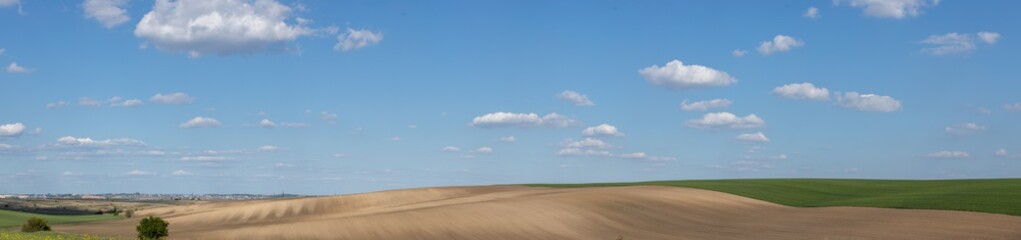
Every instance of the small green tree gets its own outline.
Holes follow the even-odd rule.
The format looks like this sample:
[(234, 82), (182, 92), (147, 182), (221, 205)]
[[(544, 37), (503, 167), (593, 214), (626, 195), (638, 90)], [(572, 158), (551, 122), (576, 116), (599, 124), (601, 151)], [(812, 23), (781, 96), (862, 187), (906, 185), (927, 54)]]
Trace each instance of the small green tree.
[(165, 239), (169, 234), (168, 227), (169, 223), (158, 217), (151, 216), (142, 219), (136, 229), (138, 233), (138, 239), (143, 240), (152, 240)]
[(23, 224), (20, 231), (24, 232), (50, 231), (51, 230), (47, 223), (48, 222), (44, 219), (36, 217), (30, 217), (24, 225)]

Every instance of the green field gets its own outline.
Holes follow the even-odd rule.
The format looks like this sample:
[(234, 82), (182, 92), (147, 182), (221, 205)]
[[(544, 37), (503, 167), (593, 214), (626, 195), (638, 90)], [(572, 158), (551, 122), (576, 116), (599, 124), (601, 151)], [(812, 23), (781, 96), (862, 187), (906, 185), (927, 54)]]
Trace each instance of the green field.
[(853, 206), (891, 208), (953, 210), (993, 213), (1021, 216), (1021, 179), (930, 180), (869, 180), (847, 179), (742, 179), (740, 180), (688, 180), (621, 183), (559, 184), (527, 184), (536, 187), (578, 187), (650, 185), (684, 187), (718, 191), (790, 206), (802, 207)]
[(106, 238), (97, 236), (87, 235), (71, 234), (52, 232), (38, 232), (30, 233), (14, 232), (10, 232), (0, 231), (0, 239), (7, 240), (107, 240), (112, 238)]
[(98, 215), (47, 215), (21, 212), (4, 210), (0, 210), (0, 228), (20, 226), (25, 223), (28, 218), (33, 217), (39, 217), (47, 220), (50, 225), (59, 224), (74, 223), (106, 220), (121, 219), (121, 217), (108, 214)]

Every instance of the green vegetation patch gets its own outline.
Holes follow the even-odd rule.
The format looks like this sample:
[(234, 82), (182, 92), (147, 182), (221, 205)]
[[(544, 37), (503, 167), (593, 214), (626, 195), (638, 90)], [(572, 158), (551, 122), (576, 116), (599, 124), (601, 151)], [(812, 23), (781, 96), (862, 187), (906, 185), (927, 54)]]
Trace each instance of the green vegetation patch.
[(650, 185), (695, 188), (723, 192), (790, 206), (805, 207), (850, 206), (916, 209), (954, 210), (993, 213), (1021, 216), (1021, 179), (980, 179), (958, 180), (872, 180), (850, 179), (737, 179), (733, 180), (687, 180), (620, 183), (560, 184), (527, 184), (534, 187), (581, 187)]
[(122, 217), (107, 214), (99, 215), (49, 215), (12, 211), (4, 210), (0, 210), (0, 228), (16, 226), (20, 226), (26, 222), (30, 217), (37, 217), (45, 219), (50, 224), (59, 224), (74, 223), (109, 220), (120, 219)]
[(110, 238), (106, 238), (97, 236), (87, 235), (71, 234), (55, 232), (38, 232), (30, 233), (14, 232), (0, 231), (0, 239), (7, 240), (113, 240)]

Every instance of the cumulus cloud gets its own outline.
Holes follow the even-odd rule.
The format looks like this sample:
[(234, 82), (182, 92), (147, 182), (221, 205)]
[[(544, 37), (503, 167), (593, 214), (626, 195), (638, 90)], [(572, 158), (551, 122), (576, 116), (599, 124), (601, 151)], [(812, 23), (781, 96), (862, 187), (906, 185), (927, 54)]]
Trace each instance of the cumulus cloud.
[(483, 146), (485, 147), (481, 147), (477, 149), (476, 148), (476, 152), (481, 153), (488, 154), (493, 152), (493, 149), (490, 147)]
[(557, 152), (557, 156), (570, 156), (593, 157), (609, 157), (613, 155), (610, 152), (605, 150), (588, 149), (572, 148), (563, 148)]
[(224, 156), (213, 156), (204, 155), (200, 156), (191, 156), (181, 157), (180, 160), (183, 161), (208, 162), (212, 162), (227, 161), (232, 160), (231, 158)]
[(267, 128), (275, 128), (276, 126), (276, 124), (270, 120), (268, 119), (262, 119), (259, 123), (260, 126)]
[(609, 136), (622, 137), (625, 135), (618, 130), (615, 126), (607, 124), (600, 124), (600, 125), (589, 127), (583, 130), (582, 133), (587, 136)]
[(460, 150), (460, 148), (452, 146), (447, 146), (441, 149), (441, 150), (445, 152), (459, 152)]
[(889, 112), (899, 111), (901, 109), (901, 105), (900, 101), (888, 96), (883, 96), (872, 94), (860, 94), (856, 92), (849, 92), (841, 94), (839, 93), (836, 94), (837, 98), (837, 104), (842, 107), (848, 108), (860, 111)]
[(207, 117), (197, 116), (179, 125), (182, 128), (213, 128), (220, 127), (221, 123), (216, 119)]
[(1012, 103), (1004, 104), (1003, 108), (1007, 111), (1017, 112), (1021, 111), (1021, 102), (1017, 102), (1019, 103)]
[(564, 143), (564, 148), (587, 148), (604, 149), (608, 149), (613, 147), (613, 146), (599, 139), (591, 138), (586, 138), (578, 141), (569, 140)]
[(830, 97), (829, 90), (825, 88), (817, 87), (811, 83), (797, 83), (789, 84), (774, 88), (772, 92), (777, 95), (788, 99), (811, 100), (828, 100)]
[(557, 95), (558, 98), (571, 102), (577, 106), (593, 106), (594, 104), (586, 95), (570, 90), (566, 90)]
[(98, 107), (102, 105), (102, 101), (101, 101), (97, 99), (86, 97), (84, 97), (79, 99), (78, 103), (80, 106), (87, 107)]
[(20, 136), (23, 132), (25, 128), (25, 125), (19, 122), (15, 122), (17, 123), (6, 124), (0, 125), (0, 137), (15, 137)]
[(961, 124), (950, 126), (945, 127), (945, 131), (947, 134), (959, 136), (972, 134), (986, 130), (986, 126), (979, 125), (975, 123), (964, 123)]
[(937, 152), (933, 152), (926, 155), (927, 157), (934, 158), (967, 158), (971, 156), (968, 152), (960, 151), (939, 151)]
[(992, 32), (980, 32), (976, 34), (964, 34), (953, 32), (942, 35), (932, 35), (919, 42), (925, 44), (932, 45), (932, 47), (922, 49), (921, 52), (936, 56), (943, 55), (969, 53), (975, 51), (978, 47), (977, 40), (987, 44), (993, 44), (997, 42), (1000, 36), (998, 33)]
[(803, 15), (803, 17), (811, 19), (816, 19), (820, 17), (821, 17), (818, 8), (814, 7), (809, 7)]
[(143, 141), (127, 138), (110, 139), (100, 140), (94, 140), (88, 137), (83, 137), (65, 136), (57, 139), (57, 146), (72, 147), (104, 147), (127, 146), (141, 146), (146, 144)]
[(977, 35), (981, 41), (982, 41), (988, 44), (992, 44), (996, 43), (999, 39), (1000, 38), (1000, 34), (995, 32), (986, 32), (982, 31), (984, 32), (978, 32)]
[(995, 154), (996, 156), (1001, 157), (1007, 156), (1008, 154), (1006, 149), (1001, 149), (1003, 148), (999, 149), (995, 152)]
[(140, 106), (143, 104), (142, 100), (136, 99), (129, 99), (125, 100), (119, 97), (114, 97), (107, 100), (107, 102), (112, 107), (135, 107)]
[(314, 30), (308, 28), (299, 23), (288, 23), (292, 9), (274, 0), (157, 0), (151, 11), (145, 14), (138, 23), (134, 32), (135, 36), (145, 39), (154, 46), (164, 51), (188, 53), (192, 57), (209, 54), (229, 55), (236, 54), (246, 54), (270, 50), (283, 50), (286, 43), (306, 35), (314, 34)]
[(696, 119), (688, 121), (688, 126), (693, 128), (708, 129), (722, 129), (726, 128), (735, 129), (754, 128), (765, 127), (765, 121), (754, 114), (750, 114), (744, 117), (740, 117), (728, 112), (717, 112), (715, 113), (707, 113), (700, 119)]
[(658, 86), (669, 88), (675, 90), (684, 90), (696, 88), (720, 86), (727, 86), (735, 83), (738, 81), (725, 72), (700, 65), (686, 65), (679, 60), (673, 60), (661, 67), (657, 65), (650, 66), (639, 70), (639, 74), (652, 84)]
[(779, 52), (784, 52), (789, 51), (796, 47), (800, 47), (804, 45), (804, 42), (796, 39), (792, 37), (784, 35), (776, 35), (772, 41), (765, 41), (761, 43), (757, 50), (760, 54), (767, 55)]
[(335, 123), (338, 118), (338, 115), (334, 113), (331, 113), (326, 111), (322, 111), (321, 113), (320, 111), (320, 119), (322, 119), (322, 120), (332, 124)]
[(274, 152), (283, 150), (280, 147), (271, 145), (267, 145), (263, 146), (261, 146), (257, 149), (260, 151), (265, 152)]
[(741, 134), (735, 138), (738, 139), (736, 140), (747, 142), (769, 142), (769, 139), (761, 132), (756, 132), (758, 133), (753, 133)]
[(85, 0), (82, 6), (85, 14), (85, 18), (94, 19), (107, 28), (112, 28), (131, 20), (124, 8), (128, 1), (129, 0)]
[(177, 170), (173, 172), (172, 171), (171, 175), (178, 176), (187, 176), (194, 175), (193, 173), (183, 170)]
[(680, 105), (680, 108), (684, 111), (706, 111), (713, 108), (725, 108), (732, 104), (732, 101), (725, 99), (716, 99), (700, 101), (692, 102), (689, 103), (689, 99), (684, 99)]
[(522, 113), (500, 112), (494, 112), (475, 117), (471, 122), (471, 126), (486, 128), (491, 128), (514, 127), (520, 128), (539, 127), (566, 127), (576, 125), (577, 121), (568, 117), (560, 115), (556, 113), (551, 113), (541, 117), (535, 113)]
[(515, 142), (516, 140), (517, 139), (513, 136), (503, 136), (505, 137), (501, 137), (497, 140), (504, 142)]
[(366, 29), (356, 30), (348, 27), (346, 33), (342, 33), (337, 36), (338, 43), (334, 47), (335, 50), (345, 52), (359, 49), (378, 44), (383, 40), (383, 33), (379, 32), (373, 32)]
[(921, 9), (925, 7), (936, 6), (939, 2), (939, 0), (837, 0), (833, 2), (836, 4), (846, 3), (853, 7), (864, 8), (864, 14), (868, 16), (879, 18), (886, 18), (901, 19), (907, 17), (915, 17), (921, 14)]
[(184, 104), (193, 102), (194, 98), (185, 93), (181, 92), (177, 92), (171, 93), (166, 94), (158, 93), (150, 98), (150, 102), (162, 104)]
[(31, 72), (31, 70), (22, 66), (18, 65), (16, 62), (12, 62), (7, 66), (6, 71), (10, 73), (27, 73)]
[(149, 172), (138, 170), (133, 170), (128, 172), (127, 172), (123, 175), (132, 176), (147, 176), (156, 175), (154, 174)]
[(651, 156), (649, 155), (644, 152), (634, 152), (630, 153), (620, 154), (618, 157), (626, 159), (642, 159), (655, 162), (660, 162), (673, 161), (677, 159), (673, 157)]
[(647, 157), (647, 154), (644, 152), (634, 152), (632, 153), (621, 154), (620, 156), (621, 158), (634, 159), (643, 159)]
[(746, 55), (747, 53), (748, 52), (743, 50), (737, 49), (735, 49), (731, 51), (731, 55), (735, 57), (742, 57)]

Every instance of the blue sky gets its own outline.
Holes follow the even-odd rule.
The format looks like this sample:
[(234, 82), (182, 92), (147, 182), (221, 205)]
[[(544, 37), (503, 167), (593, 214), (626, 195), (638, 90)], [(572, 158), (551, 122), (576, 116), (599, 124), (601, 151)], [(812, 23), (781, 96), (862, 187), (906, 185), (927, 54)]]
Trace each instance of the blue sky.
[(0, 0), (0, 192), (41, 193), (136, 192), (167, 193), (267, 193), (332, 194), (427, 186), (551, 182), (593, 182), (673, 179), (809, 177), (922, 179), (1019, 177), (1021, 170), (1021, 100), (1018, 69), (1019, 3), (1008, 1), (845, 0), (833, 1), (639, 1), (358, 2), (265, 0), (167, 1), (96, 0), (82, 1)]

